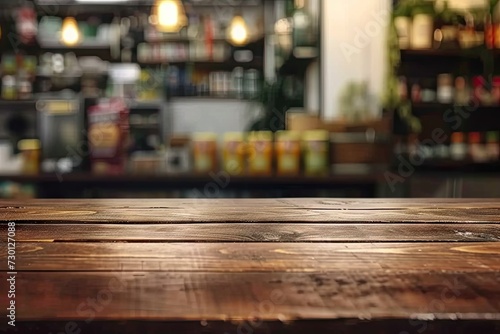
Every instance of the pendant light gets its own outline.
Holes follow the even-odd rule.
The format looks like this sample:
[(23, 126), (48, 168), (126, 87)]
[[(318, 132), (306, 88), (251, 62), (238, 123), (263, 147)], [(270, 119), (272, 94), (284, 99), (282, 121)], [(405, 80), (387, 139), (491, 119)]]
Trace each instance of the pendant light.
[(236, 46), (241, 46), (247, 44), (249, 41), (249, 32), (248, 27), (244, 19), (241, 15), (235, 15), (232, 20), (228, 28), (227, 33), (227, 38), (230, 43)]
[(66, 17), (63, 22), (62, 26), (61, 39), (62, 43), (68, 46), (73, 46), (77, 44), (81, 41), (81, 34), (79, 30), (78, 25), (74, 17)]
[(156, 26), (156, 29), (161, 32), (173, 33), (177, 32), (187, 25), (187, 18), (181, 0), (157, 0), (153, 8), (152, 13), (153, 21)]

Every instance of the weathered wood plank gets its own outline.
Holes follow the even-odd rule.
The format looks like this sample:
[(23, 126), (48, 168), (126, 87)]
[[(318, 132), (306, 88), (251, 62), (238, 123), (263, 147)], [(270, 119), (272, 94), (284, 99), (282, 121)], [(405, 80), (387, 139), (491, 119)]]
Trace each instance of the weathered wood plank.
[(277, 320), (271, 321), (259, 319), (247, 319), (236, 321), (198, 321), (129, 321), (125, 320), (117, 321), (109, 321), (97, 320), (87, 323), (83, 321), (73, 322), (57, 320), (25, 322), (17, 323), (16, 328), (17, 333), (39, 333), (43, 334), (52, 333), (69, 333), (64, 329), (74, 325), (75, 330), (81, 329), (81, 333), (104, 334), (115, 333), (126, 334), (149, 333), (165, 333), (188, 334), (201, 333), (208, 334), (231, 333), (241, 334), (245, 333), (258, 334), (286, 333), (291, 334), (320, 333), (363, 334), (369, 333), (384, 334), (403, 334), (407, 333), (416, 334), (441, 334), (445, 333), (462, 334), (480, 333), (485, 334), (500, 334), (500, 321), (496, 320), (481, 321), (475, 320), (431, 320), (427, 321), (415, 319), (393, 319), (389, 318), (368, 320), (352, 319), (320, 320), (300, 319), (293, 321), (283, 321)]
[[(500, 276), (499, 272), (455, 273), (402, 273), (380, 270), (368, 272), (304, 273), (194, 273), (122, 272), (44, 273), (24, 272), (18, 273), (16, 299), (18, 320), (117, 320), (126, 319), (167, 321), (192, 320), (196, 321), (275, 320), (286, 322), (302, 319), (404, 319), (439, 319), (500, 320), (500, 294), (498, 283)], [(0, 289), (6, 290), (6, 280), (0, 280)], [(409, 323), (408, 329), (414, 331), (414, 327)]]
[(301, 204), (301, 200), (167, 200), (55, 200), (18, 202), (2, 201), (0, 207), (0, 221), (48, 222), (55, 223), (80, 223), (84, 222), (115, 223), (189, 223), (218, 222), (247, 223), (251, 222), (322, 223), (342, 222), (347, 223), (380, 223), (384, 222), (419, 223), (500, 223), (500, 201), (483, 201), (465, 200), (459, 201), (401, 200), (385, 205), (381, 201), (339, 200), (308, 200)]
[[(245, 243), (79, 243), (61, 242), (63, 243), (17, 243), (16, 271), (177, 271), (216, 272), (249, 272), (253, 271), (266, 272), (280, 271), (301, 272), (345, 271), (367, 271), (381, 269), (399, 270), (448, 271), (460, 270), (465, 271), (490, 270), (500, 271), (500, 242), (446, 243), (254, 243), (250, 245)], [(0, 270), (7, 270), (7, 246), (4, 242), (0, 247)]]
[[(147, 242), (406, 242), (410, 241), (429, 242), (459, 242), (500, 241), (500, 224), (494, 224), (345, 224), (292, 224), (286, 225), (274, 223), (252, 223), (230, 224), (217, 223), (195, 224), (126, 224), (25, 224), (17, 223), (16, 228), (16, 242), (61, 242), (65, 241), (76, 242), (106, 241)], [(7, 235), (7, 225), (3, 223), (0, 227), (0, 235)]]
[(427, 198), (411, 199), (398, 198), (376, 199), (311, 198), (269, 199), (154, 199), (140, 199), (43, 199), (18, 201), (14, 200), (0, 200), (0, 208), (26, 208), (31, 206), (60, 208), (62, 204), (84, 208), (90, 205), (102, 208), (128, 208), (132, 207), (153, 208), (184, 208), (190, 206), (212, 207), (216, 206), (220, 208), (231, 207), (255, 207), (296, 208), (341, 210), (346, 208), (359, 209), (392, 210), (411, 208), (500, 208), (500, 199), (480, 199), (476, 198), (466, 199)]

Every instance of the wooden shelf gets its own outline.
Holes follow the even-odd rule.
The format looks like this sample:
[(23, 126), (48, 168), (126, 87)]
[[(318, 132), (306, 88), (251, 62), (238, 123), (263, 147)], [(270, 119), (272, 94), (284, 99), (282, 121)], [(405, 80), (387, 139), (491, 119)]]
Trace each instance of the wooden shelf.
[(129, 124), (129, 126), (132, 131), (135, 130), (157, 130), (160, 128), (160, 124), (158, 123), (154, 124)]
[(251, 99), (243, 98), (230, 97), (230, 96), (226, 97), (216, 96), (171, 96), (170, 98), (170, 102), (176, 102), (197, 101), (201, 101), (205, 100), (208, 102), (249, 102), (253, 101)]
[(110, 49), (111, 45), (111, 41), (82, 41), (81, 43), (74, 46), (67, 46), (57, 40), (39, 40), (39, 45), (41, 49), (57, 49), (66, 50), (69, 52), (73, 50), (84, 49)]
[(0, 100), (0, 112), (7, 111), (28, 110), (32, 110), (34, 113), (36, 110), (36, 100), (30, 100)]
[[(211, 182), (215, 182), (213, 178), (207, 175), (180, 174), (178, 175), (145, 175), (139, 174), (117, 175), (96, 175), (84, 173), (59, 175), (51, 174), (29, 175), (0, 175), (0, 181), (10, 181), (24, 183), (49, 184), (63, 183), (62, 184), (76, 183), (88, 185), (113, 185), (124, 187), (133, 185), (138, 186), (148, 186), (155, 185), (159, 187), (178, 187), (182, 188), (197, 187), (202, 187)], [(344, 186), (354, 184), (358, 184), (375, 183), (383, 179), (383, 175), (376, 173), (370, 174), (336, 175), (325, 177), (307, 177), (301, 176), (295, 177), (275, 176), (263, 177), (241, 176), (231, 176), (228, 187), (271, 188), (278, 186), (323, 188), (321, 187)], [(222, 180), (225, 177), (220, 176)]]
[[(465, 106), (459, 105), (449, 104), (445, 104), (435, 102), (431, 103), (416, 103), (412, 104), (413, 113), (418, 116), (423, 115), (434, 113), (442, 114), (450, 110), (463, 110), (470, 113), (481, 113), (485, 114), (490, 113), (499, 113), (500, 117), (500, 105), (493, 105), (489, 106), (485, 105), (475, 107), (474, 105)], [(499, 131), (500, 129), (500, 123), (499, 125)]]
[(401, 50), (401, 57), (448, 57), (446, 58), (453, 57), (457, 58), (466, 57), (479, 57), (481, 52), (487, 49), (480, 47), (475, 47), (477, 48), (463, 49), (409, 49)]
[[(124, 8), (132, 6), (137, 6), (148, 7), (154, 5), (155, 0), (130, 0), (119, 2), (107, 2), (103, 1), (102, 3), (89, 2), (87, 3), (74, 0), (56, 1), (58, 0), (35, 0), (36, 6), (47, 6), (51, 5), (66, 6), (70, 6), (74, 9), (87, 9), (92, 6), (94, 11), (97, 8), (115, 9)], [(216, 6), (233, 7), (253, 7), (261, 5), (263, 0), (252, 0), (232, 2), (225, 0), (208, 0), (195, 1), (185, 0), (185, 6), (202, 7), (212, 7)]]
[(162, 65), (168, 65), (182, 67), (186, 66), (189, 64), (193, 65), (196, 67), (202, 68), (209, 69), (213, 71), (220, 71), (224, 70), (227, 71), (231, 71), (237, 67), (241, 67), (245, 69), (249, 69), (254, 68), (254, 69), (263, 70), (263, 61), (260, 59), (254, 60), (250, 62), (237, 62), (230, 58), (229, 60), (217, 62), (213, 61), (188, 61), (190, 60), (183, 61), (145, 62), (138, 62), (141, 67), (159, 66)]
[(481, 163), (475, 162), (469, 159), (461, 161), (459, 161), (448, 159), (430, 159), (420, 166), (415, 169), (419, 172), (440, 173), (472, 174), (498, 174), (500, 177), (500, 161), (493, 162), (489, 162)]

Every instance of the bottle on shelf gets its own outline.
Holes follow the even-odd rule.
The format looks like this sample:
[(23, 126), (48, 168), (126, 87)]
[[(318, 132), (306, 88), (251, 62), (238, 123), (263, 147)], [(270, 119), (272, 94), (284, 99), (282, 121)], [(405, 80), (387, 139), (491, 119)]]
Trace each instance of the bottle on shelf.
[(479, 104), (488, 106), (493, 104), (493, 100), (491, 92), (487, 90), (487, 83), (485, 78), (481, 76), (476, 76), (473, 80), (474, 92), (473, 97), (475, 101)]
[(495, 48), (495, 31), (496, 29), (491, 14), (487, 13), (485, 17), (484, 30), (484, 41), (485, 45), (488, 49), (492, 49)]
[(492, 103), (495, 105), (499, 105), (500, 103), (500, 77), (498, 76), (494, 76), (492, 79), (492, 86), (491, 93)]
[(299, 47), (314, 47), (316, 43), (315, 33), (313, 25), (313, 21), (311, 16), (305, 8), (306, 0), (295, 0), (295, 9), (292, 17), (293, 27), (293, 42), (294, 48)]
[(457, 77), (455, 80), (455, 88), (454, 101), (455, 105), (461, 106), (468, 105), (470, 101), (471, 97), (471, 93), (466, 81), (464, 77)]
[(206, 15), (204, 19), (204, 34), (205, 42), (206, 54), (208, 58), (208, 60), (212, 61), (213, 59), (214, 36), (214, 24), (212, 19), (210, 15)]
[(240, 99), (244, 98), (244, 88), (243, 84), (244, 78), (244, 69), (241, 67), (235, 67), (232, 73), (232, 79), (231, 77), (232, 83), (231, 85), (232, 89), (232, 94), (235, 98)]
[(416, 83), (412, 85), (411, 90), (411, 99), (413, 103), (418, 103), (422, 102), (421, 89), (420, 85), (417, 83)]
[(469, 156), (473, 162), (483, 162), (486, 160), (485, 157), (485, 151), (483, 146), (481, 143), (481, 134), (478, 132), (473, 132), (469, 133)]
[(464, 160), (467, 156), (467, 145), (464, 141), (464, 134), (461, 132), (454, 132), (451, 136), (450, 150), (450, 154), (452, 159), (458, 161)]
[(415, 9), (413, 13), (413, 20), (411, 32), (411, 49), (431, 49), (433, 45), (434, 22), (433, 11), (433, 3), (428, 2), (430, 4), (423, 5)]
[(441, 74), (438, 76), (437, 83), (437, 99), (439, 103), (447, 104), (452, 103), (454, 94), (453, 83), (453, 79), (451, 74)]
[(500, 159), (500, 148), (499, 133), (495, 131), (491, 131), (486, 134), (486, 150), (490, 161), (499, 161)]

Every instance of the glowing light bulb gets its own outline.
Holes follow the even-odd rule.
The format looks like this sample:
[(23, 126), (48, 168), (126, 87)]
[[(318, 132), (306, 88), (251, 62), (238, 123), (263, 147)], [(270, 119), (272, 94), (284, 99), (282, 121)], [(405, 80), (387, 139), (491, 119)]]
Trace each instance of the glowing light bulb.
[(62, 27), (61, 39), (63, 43), (69, 46), (71, 46), (75, 45), (79, 43), (81, 39), (81, 35), (76, 21), (73, 17), (68, 17), (64, 19), (64, 21)]
[(246, 23), (242, 16), (237, 15), (232, 20), (228, 29), (228, 38), (231, 43), (235, 45), (243, 45), (247, 43), (249, 39), (248, 28)]
[(183, 27), (187, 24), (187, 19), (185, 15), (184, 10), (182, 3), (178, 0), (157, 0), (156, 4), (154, 8), (153, 16), (155, 16), (154, 21), (156, 24), (158, 30), (164, 32), (177, 32)]

